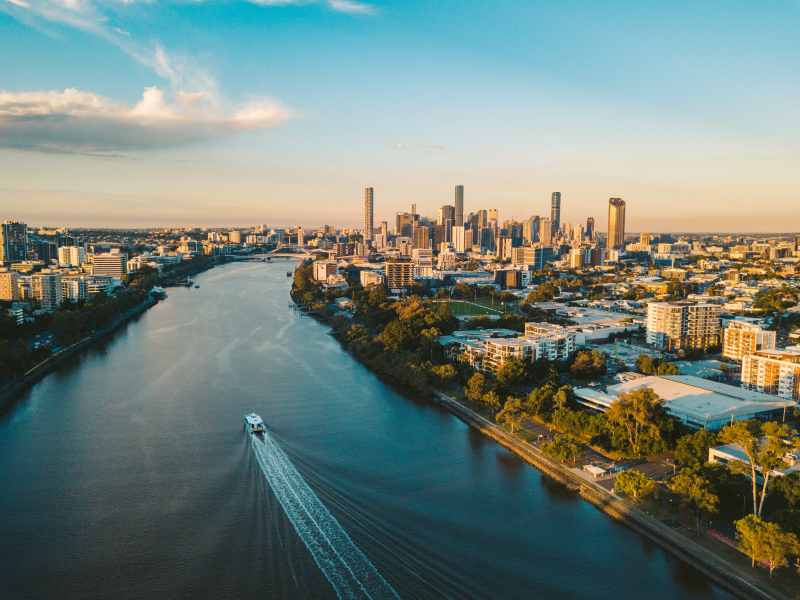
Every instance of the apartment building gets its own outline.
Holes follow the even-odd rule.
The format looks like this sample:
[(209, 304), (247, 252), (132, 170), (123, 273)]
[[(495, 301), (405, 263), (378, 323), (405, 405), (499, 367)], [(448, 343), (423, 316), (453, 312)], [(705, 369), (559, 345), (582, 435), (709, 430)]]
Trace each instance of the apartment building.
[(0, 300), (9, 301), (19, 301), (19, 274), (18, 272), (5, 269), (0, 269)]
[(57, 251), (57, 258), (60, 265), (80, 266), (82, 264), (86, 261), (86, 252), (83, 247), (69, 246), (59, 247)]
[(40, 302), (41, 309), (47, 311), (51, 312), (55, 311), (62, 302), (63, 298), (62, 293), (62, 274), (48, 269), (43, 269), (42, 271), (31, 276), (31, 291), (33, 299)]
[(338, 273), (338, 263), (335, 261), (317, 261), (313, 263), (314, 271), (314, 280), (320, 282), (326, 282), (329, 276), (334, 275)]
[(410, 262), (387, 262), (385, 266), (385, 272), (387, 284), (390, 291), (395, 294), (402, 293), (408, 290), (411, 286), (413, 282), (414, 265)]
[(720, 341), (720, 328), (719, 307), (712, 304), (685, 302), (658, 302), (648, 304), (647, 325), (647, 342), (671, 351), (688, 348), (701, 348), (718, 345)]
[(760, 325), (743, 321), (734, 320), (727, 323), (723, 330), (723, 356), (737, 362), (741, 362), (744, 357), (758, 351), (774, 350), (776, 339), (776, 332), (763, 329)]
[(81, 300), (85, 300), (88, 296), (88, 284), (86, 278), (83, 276), (62, 276), (62, 297), (63, 301), (77, 302)]
[(790, 350), (761, 350), (742, 357), (742, 387), (748, 389), (780, 397), (789, 400), (800, 401), (800, 351)]
[(371, 285), (379, 285), (383, 283), (384, 277), (379, 273), (372, 271), (365, 270), (360, 272), (360, 281), (361, 285), (365, 288)]

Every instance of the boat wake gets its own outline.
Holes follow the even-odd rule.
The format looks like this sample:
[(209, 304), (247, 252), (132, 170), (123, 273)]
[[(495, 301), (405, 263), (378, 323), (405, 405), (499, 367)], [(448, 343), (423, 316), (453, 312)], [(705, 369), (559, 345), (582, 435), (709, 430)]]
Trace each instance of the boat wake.
[(399, 596), (355, 545), (347, 534), (310, 488), (286, 455), (265, 430), (261, 437), (251, 434), (253, 446), (259, 465), (292, 524), (340, 599), (386, 599), (399, 600)]

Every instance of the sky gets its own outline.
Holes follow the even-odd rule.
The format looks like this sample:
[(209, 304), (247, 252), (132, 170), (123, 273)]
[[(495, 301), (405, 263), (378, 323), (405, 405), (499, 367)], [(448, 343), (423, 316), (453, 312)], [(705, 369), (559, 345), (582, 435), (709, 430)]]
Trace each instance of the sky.
[(562, 193), (562, 221), (581, 222), (593, 216), (600, 231), (606, 231), (608, 198), (621, 197), (627, 202), (626, 231), (786, 232), (800, 230), (799, 4), (771, 2), (536, 2), (294, 0), (0, 0), (0, 220), (21, 220), (38, 226), (99, 227), (292, 225), (362, 228), (364, 187), (374, 187), (376, 225), (415, 204), (419, 213), (435, 217), (437, 207), (453, 203), (455, 185), (464, 185), (465, 212), (497, 207), (501, 220), (549, 214), (551, 192)]

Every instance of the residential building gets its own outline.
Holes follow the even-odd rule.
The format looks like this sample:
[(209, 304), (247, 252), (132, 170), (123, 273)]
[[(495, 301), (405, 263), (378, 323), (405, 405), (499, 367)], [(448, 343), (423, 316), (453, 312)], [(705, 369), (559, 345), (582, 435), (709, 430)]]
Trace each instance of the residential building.
[(621, 249), (624, 247), (625, 211), (626, 203), (620, 198), (610, 198), (609, 202), (607, 248)]
[(332, 250), (335, 257), (352, 256), (356, 255), (356, 247), (355, 243), (351, 242), (345, 243), (339, 243), (333, 244)]
[(569, 255), (569, 267), (572, 269), (582, 269), (584, 265), (584, 250), (581, 248), (571, 248)]
[(0, 261), (11, 262), (19, 262), (28, 260), (28, 243), (27, 226), (25, 223), (6, 221), (0, 225)]
[(552, 244), (553, 234), (553, 226), (550, 219), (547, 217), (542, 217), (540, 221), (539, 228), (539, 241), (545, 246), (549, 246)]
[(62, 277), (61, 273), (48, 269), (43, 269), (38, 273), (34, 273), (31, 277), (31, 291), (33, 299), (40, 302), (41, 309), (50, 312), (54, 312), (62, 302), (63, 297), (62, 292)]
[(327, 281), (328, 277), (338, 273), (338, 263), (335, 261), (316, 261), (313, 263), (314, 271), (314, 281), (323, 282)]
[(425, 249), (430, 248), (431, 240), (431, 228), (428, 226), (416, 226), (413, 231), (413, 249)]
[(736, 320), (728, 322), (723, 328), (722, 356), (739, 363), (746, 356), (762, 350), (775, 350), (776, 332), (763, 329), (762, 325)]
[(0, 300), (16, 302), (20, 300), (19, 293), (19, 273), (15, 271), (4, 269), (0, 269)]
[[(551, 196), (551, 236), (553, 236), (560, 230), (561, 194), (560, 192), (553, 192)], [(542, 241), (549, 244), (549, 239), (547, 242)]]
[(464, 189), (464, 185), (456, 185), (455, 188), (455, 201), (454, 224), (456, 226), (464, 226), (463, 199)]
[(720, 341), (719, 330), (719, 307), (713, 304), (684, 302), (657, 302), (648, 304), (647, 325), (647, 342), (671, 351), (688, 348), (701, 348), (718, 345)]
[(58, 261), (60, 265), (68, 265), (77, 267), (86, 262), (86, 252), (84, 248), (75, 246), (64, 246), (57, 249), (58, 257)]
[(77, 302), (86, 299), (88, 296), (88, 284), (85, 276), (67, 276), (62, 276), (62, 301), (66, 301)]
[(743, 388), (761, 392), (789, 400), (800, 401), (800, 351), (790, 350), (761, 350), (742, 357), (742, 372), (741, 379)]
[(549, 246), (545, 246), (537, 244), (532, 246), (523, 246), (512, 249), (512, 264), (517, 265), (522, 265), (534, 270), (540, 270), (548, 263), (553, 262), (553, 249)]
[(387, 262), (385, 266), (385, 270), (387, 285), (391, 293), (397, 294), (405, 292), (411, 287), (413, 280), (414, 265), (410, 262)]
[[(242, 235), (240, 231), (230, 231), (228, 235), (228, 240), (232, 243), (241, 244), (242, 240)], [(298, 242), (299, 245), (302, 245), (302, 242)]]
[(464, 253), (467, 247), (466, 242), (466, 232), (464, 226), (452, 226), (452, 241), (454, 245), (455, 249), (457, 253)]
[(523, 243), (531, 244), (539, 242), (539, 235), (540, 221), (538, 216), (534, 215), (523, 222), (523, 229), (522, 233)]
[(371, 285), (378, 285), (382, 284), (384, 280), (384, 276), (377, 272), (366, 270), (362, 270), (359, 275), (361, 285), (365, 288)]
[(497, 255), (500, 260), (510, 259), (512, 258), (513, 244), (513, 239), (508, 236), (499, 236), (497, 244)]
[(374, 221), (373, 215), (374, 205), (374, 193), (372, 187), (365, 187), (365, 202), (364, 241), (366, 243), (373, 241)]
[(127, 255), (116, 250), (112, 250), (110, 253), (95, 254), (92, 262), (93, 266), (92, 271), (92, 275), (102, 275), (120, 279), (127, 273)]
[(439, 253), (438, 258), (438, 266), (439, 270), (455, 270), (457, 263), (457, 256), (454, 252), (450, 251), (444, 251)]

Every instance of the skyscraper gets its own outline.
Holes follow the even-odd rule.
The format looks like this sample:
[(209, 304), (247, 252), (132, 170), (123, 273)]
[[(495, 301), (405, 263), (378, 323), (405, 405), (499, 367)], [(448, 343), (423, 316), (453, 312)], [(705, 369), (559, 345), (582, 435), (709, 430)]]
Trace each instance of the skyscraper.
[(624, 244), (625, 209), (626, 203), (620, 198), (610, 198), (609, 202), (608, 225), (607, 248), (622, 249)]
[(522, 236), (525, 243), (534, 243), (539, 242), (539, 217), (534, 215), (529, 219), (523, 222), (523, 232)]
[(561, 192), (553, 192), (551, 199), (551, 229), (553, 235), (560, 230), (560, 224)]
[(549, 247), (552, 243), (552, 238), (553, 230), (551, 222), (548, 217), (542, 217), (540, 221), (540, 228), (539, 232), (540, 242), (544, 245)]
[(402, 212), (398, 212), (396, 216), (396, 226), (395, 233), (397, 236), (412, 237), (413, 233), (413, 217), (408, 213)]
[[(450, 220), (452, 225), (454, 220), (455, 212), (455, 208), (451, 205), (446, 205), (439, 208), (437, 218), (437, 224), (441, 225), (445, 224), (445, 221)], [(463, 214), (462, 219), (463, 221)]]
[(586, 238), (593, 241), (594, 237), (595, 227), (594, 218), (590, 217), (587, 219), (586, 230)]
[(488, 227), (488, 212), (485, 210), (479, 210), (477, 214), (478, 216), (478, 224), (477, 226), (478, 230)]
[(27, 225), (23, 223), (7, 221), (0, 225), (0, 261), (22, 262), (28, 259), (28, 246)]
[(456, 185), (455, 188), (455, 226), (460, 226), (464, 225), (463, 202), (463, 192), (464, 190), (463, 185)]
[(488, 220), (491, 222), (495, 222), (495, 225), (498, 221), (498, 209), (493, 208), (489, 210), (488, 216)]
[(368, 186), (365, 190), (365, 213), (364, 236), (364, 242), (367, 243), (373, 241), (373, 229), (374, 225), (373, 220), (373, 188)]

